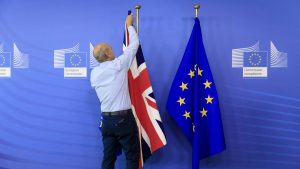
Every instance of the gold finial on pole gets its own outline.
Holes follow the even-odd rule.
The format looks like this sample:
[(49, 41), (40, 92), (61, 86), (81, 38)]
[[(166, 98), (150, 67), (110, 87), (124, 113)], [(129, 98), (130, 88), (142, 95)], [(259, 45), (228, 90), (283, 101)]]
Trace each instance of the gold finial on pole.
[(136, 13), (136, 30), (138, 34), (139, 32), (139, 11), (141, 7), (141, 5), (135, 5)]
[(198, 10), (200, 7), (200, 5), (199, 4), (195, 4), (194, 6), (195, 12), (195, 17), (198, 17)]

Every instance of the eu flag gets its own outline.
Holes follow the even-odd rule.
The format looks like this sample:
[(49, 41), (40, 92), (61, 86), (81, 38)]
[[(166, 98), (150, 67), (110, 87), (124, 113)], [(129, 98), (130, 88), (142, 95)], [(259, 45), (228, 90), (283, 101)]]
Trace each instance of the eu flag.
[(195, 21), (193, 29), (183, 57), (172, 84), (168, 99), (167, 107), (168, 111), (184, 133), (193, 147), (193, 164), (192, 162), (193, 169), (199, 169), (199, 160), (211, 156), (224, 150), (225, 148), (225, 142), (222, 125), (217, 93), (216, 88), (207, 58), (203, 43), (199, 19), (195, 17)]
[(86, 53), (78, 52), (76, 53), (65, 53), (65, 67), (86, 67), (87, 64)]
[(262, 51), (258, 52), (244, 52), (244, 67), (267, 67), (267, 57), (268, 59), (267, 54), (269, 53)]

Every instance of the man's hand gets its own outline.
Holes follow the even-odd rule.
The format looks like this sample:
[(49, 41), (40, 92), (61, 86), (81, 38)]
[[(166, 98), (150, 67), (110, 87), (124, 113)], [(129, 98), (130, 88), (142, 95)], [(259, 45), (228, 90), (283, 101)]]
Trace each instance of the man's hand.
[(126, 17), (126, 23), (127, 27), (132, 26), (134, 21), (133, 17), (133, 13), (132, 13)]

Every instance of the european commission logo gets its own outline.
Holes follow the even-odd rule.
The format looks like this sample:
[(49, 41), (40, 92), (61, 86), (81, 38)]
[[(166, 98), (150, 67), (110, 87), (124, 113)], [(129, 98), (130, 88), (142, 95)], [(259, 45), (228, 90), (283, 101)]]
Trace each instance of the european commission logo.
[(282, 68), (287, 67), (287, 63), (288, 59), (287, 57), (287, 53), (281, 52), (277, 49), (272, 41), (270, 43), (270, 51), (271, 52), (265, 51), (261, 51), (259, 47), (259, 42), (258, 42), (252, 46), (247, 48), (243, 48), (233, 49), (232, 52), (232, 67), (235, 68), (243, 68), (243, 77), (246, 78), (264, 78), (268, 77), (268, 68)]
[(29, 68), (29, 55), (21, 52), (15, 43), (13, 45), (13, 53), (4, 51), (4, 45), (2, 42), (0, 45), (0, 78), (10, 78), (12, 74), (11, 72), (12, 68)]
[[(87, 67), (88, 62), (87, 57), (87, 53), (85, 52), (80, 52), (79, 48), (80, 44), (78, 43), (73, 47), (71, 48), (54, 50), (54, 68), (63, 68), (64, 70), (64, 77), (67, 78), (86, 78), (87, 76)], [(94, 59), (93, 54), (94, 47), (90, 42), (89, 50), (90, 50), (89, 55), (89, 67), (92, 68), (99, 66), (99, 62)]]
[(54, 50), (54, 68), (63, 68), (64, 70), (64, 77), (67, 78), (86, 78), (87, 76), (87, 57), (85, 52), (80, 52), (79, 49), (79, 43), (77, 44), (71, 48)]

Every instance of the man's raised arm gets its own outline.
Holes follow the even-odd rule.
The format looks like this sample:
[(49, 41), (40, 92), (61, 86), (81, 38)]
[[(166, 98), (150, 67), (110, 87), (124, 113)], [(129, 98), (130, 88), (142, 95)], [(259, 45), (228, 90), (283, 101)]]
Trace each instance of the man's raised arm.
[(139, 41), (138, 36), (135, 29), (132, 25), (133, 25), (133, 14), (131, 14), (127, 16), (126, 21), (126, 25), (128, 26), (129, 38), (129, 44), (127, 48), (124, 52), (119, 58), (121, 60), (121, 64), (122, 68), (129, 69), (136, 54), (139, 46)]

